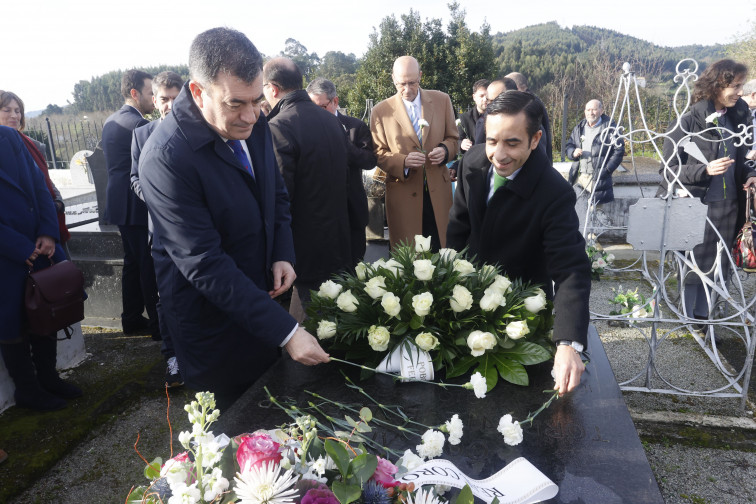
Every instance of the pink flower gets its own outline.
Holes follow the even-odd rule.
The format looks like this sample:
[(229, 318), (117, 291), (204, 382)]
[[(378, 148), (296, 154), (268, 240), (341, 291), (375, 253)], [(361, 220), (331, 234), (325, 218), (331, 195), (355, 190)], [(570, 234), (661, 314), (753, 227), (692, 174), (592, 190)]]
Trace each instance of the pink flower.
[(178, 454), (171, 459), (169, 460), (172, 460), (178, 463), (190, 462), (190, 461), (188, 453), (186, 451), (179, 454)]
[(280, 450), (280, 444), (276, 442), (265, 432), (259, 431), (249, 436), (241, 436), (239, 439), (239, 447), (237, 451), (237, 459), (242, 473), (253, 467), (260, 467), (264, 462), (270, 461), (275, 464), (279, 463), (282, 457)]
[(399, 484), (393, 477), (396, 473), (398, 469), (396, 466), (387, 460), (377, 456), (378, 462), (376, 470), (371, 478), (369, 478), (379, 483), (385, 488), (390, 488), (398, 485)]
[(308, 490), (301, 500), (301, 504), (339, 504), (338, 500), (330, 489), (325, 485), (318, 485), (320, 486)]

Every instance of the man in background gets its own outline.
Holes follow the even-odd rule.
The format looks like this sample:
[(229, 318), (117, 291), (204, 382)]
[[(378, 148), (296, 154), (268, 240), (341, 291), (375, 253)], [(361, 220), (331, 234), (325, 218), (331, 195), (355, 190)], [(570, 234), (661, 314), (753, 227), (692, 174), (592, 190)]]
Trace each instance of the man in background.
[[(486, 79), (479, 79), (472, 86), (473, 91), (472, 95), (474, 106), (459, 116), (458, 132), (460, 141), (460, 153), (463, 154), (475, 143), (476, 124), (485, 111), (487, 103), (486, 96), (486, 91), (490, 81)], [(455, 161), (450, 170), (452, 181), (456, 181), (457, 167), (459, 161)]]
[[(141, 334), (148, 330), (154, 340), (160, 340), (161, 336), (156, 306), (158, 295), (148, 239), (147, 207), (130, 188), (132, 132), (138, 127), (149, 123), (143, 116), (154, 111), (152, 84), (152, 76), (140, 70), (129, 70), (122, 77), (121, 92), (125, 100), (123, 107), (109, 117), (103, 125), (101, 142), (108, 172), (106, 215), (108, 222), (119, 227), (124, 250), (122, 277), (122, 326), (125, 334)], [(149, 319), (145, 319), (142, 315), (146, 308)]]
[(289, 311), (299, 322), (303, 321), (310, 298), (310, 290), (315, 290), (335, 273), (349, 269), (353, 264), (350, 242), (350, 221), (348, 211), (348, 168), (347, 139), (342, 125), (335, 116), (312, 102), (308, 94), (303, 88), (301, 71), (293, 61), (287, 58), (279, 57), (268, 61), (263, 68), (263, 91), (272, 108), (267, 118), (271, 129), (276, 159), (284, 179), (291, 203), (291, 222), (296, 260), (296, 280)]
[[(144, 201), (138, 174), (138, 163), (142, 148), (151, 134), (162, 122), (171, 110), (174, 101), (181, 89), (183, 81), (177, 73), (170, 71), (165, 71), (158, 74), (152, 82), (153, 96), (153, 102), (160, 115), (160, 119), (153, 121), (134, 130), (131, 149), (132, 158), (131, 179), (131, 188), (140, 199)], [(180, 386), (184, 383), (180, 373), (173, 345), (172, 339), (162, 316), (162, 308), (159, 295), (157, 305), (158, 317), (161, 323), (160, 328), (162, 338), (161, 351), (166, 361), (165, 386), (171, 388)], [(148, 228), (150, 235), (150, 243), (152, 240), (152, 224), (148, 213)]]
[(401, 56), (395, 60), (391, 76), (398, 93), (379, 103), (373, 108), (370, 126), (379, 166), (386, 174), (386, 210), (391, 248), (403, 241), (412, 243), (415, 235), (431, 236), (431, 249), (435, 251), (446, 246), (446, 229), (452, 198), (450, 175), (446, 163), (456, 157), (458, 150), (458, 133), (451, 101), (448, 95), (439, 91), (420, 89), (422, 73), (418, 61), (412, 56)]
[(376, 165), (376, 158), (373, 148), (372, 138), (369, 128), (362, 120), (340, 113), (338, 109), (339, 99), (335, 85), (331, 81), (324, 78), (316, 78), (307, 86), (306, 90), (313, 102), (330, 113), (334, 114), (340, 121), (349, 140), (347, 144), (349, 169), (348, 174), (348, 202), (351, 244), (352, 268), (363, 259), (366, 249), (366, 227), (369, 219), (367, 200), (362, 177), (363, 170), (372, 170)]
[[(751, 133), (751, 141), (753, 141), (756, 136), (756, 78), (744, 83), (742, 95), (742, 99), (748, 104), (752, 117), (752, 123), (753, 129)], [(751, 146), (751, 150), (746, 154), (747, 159), (752, 160), (756, 159), (756, 142), (753, 143), (755, 144)]]
[[(541, 127), (545, 135), (541, 143), (549, 159), (553, 159), (553, 135), (549, 117), (545, 106), (541, 100), (536, 96), (537, 99), (542, 108), (542, 120)], [(518, 72), (511, 72), (505, 76), (511, 79), (516, 83), (518, 91), (531, 92), (528, 83), (527, 78), (522, 74)]]

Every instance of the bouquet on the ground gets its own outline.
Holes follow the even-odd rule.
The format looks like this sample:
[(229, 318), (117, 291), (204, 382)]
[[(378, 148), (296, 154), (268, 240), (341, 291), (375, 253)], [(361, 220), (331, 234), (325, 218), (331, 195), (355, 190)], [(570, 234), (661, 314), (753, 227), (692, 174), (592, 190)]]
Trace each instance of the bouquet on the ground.
[(553, 322), (552, 305), (541, 288), (502, 276), (498, 267), (491, 265), (478, 265), (453, 249), (442, 249), (437, 253), (430, 252), (430, 238), (417, 235), (414, 246), (402, 244), (394, 248), (389, 260), (380, 259), (372, 264), (358, 263), (354, 274), (346, 273), (323, 283), (317, 292), (313, 291), (305, 327), (328, 346), (330, 352), (343, 355), (345, 359), (375, 368), (397, 349), (405, 349), (408, 355), (427, 352), (436, 371), (444, 369), (447, 379), (460, 376), (474, 367), (486, 380), (487, 390), (491, 390), (500, 378), (519, 385), (528, 385), (526, 366), (544, 362), (552, 358), (553, 344), (549, 338)]
[(609, 302), (615, 306), (615, 309), (609, 312), (610, 315), (624, 315), (633, 319), (641, 319), (653, 316), (656, 303), (652, 296), (648, 299), (636, 289), (623, 291), (620, 284), (619, 289), (611, 288), (615, 295)]
[(612, 264), (615, 258), (615, 256), (594, 245), (588, 245), (585, 249), (591, 263), (591, 275), (593, 280), (599, 281), (601, 276), (606, 268)]
[[(185, 408), (193, 425), (191, 431), (182, 432), (178, 438), (186, 450), (164, 462), (159, 457), (148, 464), (144, 473), (150, 484), (133, 488), (126, 500), (126, 504), (183, 504), (208, 503), (279, 504), (348, 504), (358, 501), (365, 504), (438, 504), (444, 501), (435, 487), (415, 488), (413, 484), (400, 483), (397, 478), (421, 464), (423, 459), (408, 449), (395, 465), (388, 460), (368, 452), (363, 443), (363, 435), (371, 430), (369, 423), (372, 417), (368, 409), (363, 407), (358, 420), (348, 418), (351, 431), (328, 432), (321, 438), (318, 428), (323, 426), (311, 415), (296, 416), (291, 423), (274, 430), (260, 430), (231, 439), (224, 435), (215, 436), (208, 428), (219, 416), (212, 393), (197, 393), (197, 399)], [(456, 504), (473, 504), (473, 498), (468, 486), (457, 499)], [(457, 435), (462, 436), (460, 421)], [(441, 439), (435, 443), (443, 445), (443, 433)]]

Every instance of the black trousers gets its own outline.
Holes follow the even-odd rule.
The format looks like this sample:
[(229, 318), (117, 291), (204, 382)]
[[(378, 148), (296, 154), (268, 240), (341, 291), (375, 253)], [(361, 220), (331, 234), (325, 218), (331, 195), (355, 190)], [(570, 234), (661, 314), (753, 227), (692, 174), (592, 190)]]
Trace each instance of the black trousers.
[(439, 235), (434, 212), (429, 192), (426, 184), (424, 184), (423, 191), (423, 204), (422, 227), (422, 232), (423, 236), (431, 236), (431, 252), (438, 252), (441, 247)]
[(159, 330), (159, 321), (157, 311), (158, 293), (154, 265), (148, 241), (148, 231), (147, 226), (140, 226), (124, 225), (119, 227), (124, 249), (124, 260), (122, 276), (122, 301), (123, 307), (122, 322), (126, 324), (139, 319), (146, 308), (150, 320), (151, 330), (156, 335)]

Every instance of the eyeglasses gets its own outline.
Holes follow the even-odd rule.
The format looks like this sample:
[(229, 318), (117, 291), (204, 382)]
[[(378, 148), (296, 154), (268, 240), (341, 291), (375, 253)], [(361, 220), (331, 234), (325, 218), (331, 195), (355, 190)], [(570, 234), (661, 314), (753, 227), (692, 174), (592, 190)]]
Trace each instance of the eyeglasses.
[(400, 82), (394, 82), (395, 87), (400, 88), (406, 88), (415, 87), (419, 85), (419, 80), (414, 80), (416, 81)]
[(333, 101), (333, 97), (332, 99), (328, 100), (329, 101), (324, 104), (323, 104), (318, 105), (322, 108), (327, 110), (329, 106)]

